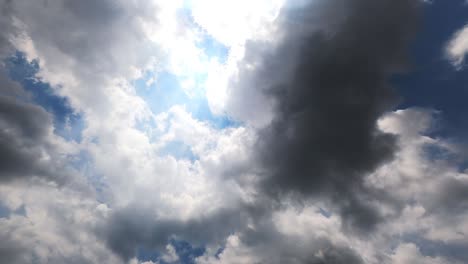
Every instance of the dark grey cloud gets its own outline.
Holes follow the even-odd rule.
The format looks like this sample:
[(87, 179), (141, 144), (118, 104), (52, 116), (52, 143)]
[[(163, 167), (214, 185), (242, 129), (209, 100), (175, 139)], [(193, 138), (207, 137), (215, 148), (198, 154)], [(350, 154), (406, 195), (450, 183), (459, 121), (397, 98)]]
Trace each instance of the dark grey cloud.
[(347, 263), (352, 264), (360, 264), (364, 263), (361, 257), (360, 257), (354, 252), (349, 248), (336, 248), (329, 246), (326, 251), (323, 252), (323, 256), (319, 258), (320, 257), (314, 256), (310, 256), (310, 259), (302, 261), (299, 263), (322, 264), (343, 264)]
[(0, 182), (8, 182), (16, 180), (23, 180), (31, 178), (40, 178), (60, 184), (70, 183), (72, 182), (77, 183), (82, 180), (73, 177), (77, 176), (69, 167), (67, 158), (63, 151), (60, 150), (59, 139), (54, 135), (53, 131), (54, 127), (51, 114), (47, 112), (44, 108), (31, 102), (31, 95), (23, 89), (20, 84), (10, 79), (6, 68), (0, 65), (0, 155), (2, 158), (0, 161)]
[(11, 10), (12, 6), (11, 0), (0, 0), (0, 27), (2, 28), (2, 32), (0, 34), (0, 57), (2, 58), (6, 55), (11, 52), (12, 46), (10, 42), (11, 38), (16, 34), (16, 27), (12, 24), (13, 19)]
[(26, 91), (22, 88), (20, 84), (12, 80), (8, 75), (7, 69), (2, 65), (1, 67), (0, 65), (0, 95), (5, 96), (17, 97), (20, 98), (29, 99), (30, 97)]
[(11, 236), (7, 237), (6, 236), (2, 236), (2, 238), (0, 242), (0, 257), (2, 262), (5, 263), (10, 263), (15, 264), (26, 263), (28, 262), (30, 257), (29, 256), (25, 256), (24, 252), (26, 249), (20, 246), (16, 241), (12, 241)]
[(44, 175), (48, 169), (42, 165), (40, 161), (44, 154), (42, 146), (45, 142), (52, 124), (51, 120), (47, 112), (43, 108), (26, 102), (29, 98), (27, 94), (19, 84), (9, 78), (7, 69), (4, 60), (15, 51), (11, 41), (14, 37), (18, 35), (18, 30), (13, 22), (12, 1), (0, 1), (0, 10), (2, 14), (0, 18), (0, 24), (2, 28), (0, 35), (0, 154), (2, 158), (0, 162), (0, 181), (11, 180), (15, 178), (29, 177), (33, 175)]
[[(0, 34), (0, 154), (3, 158), (0, 162), (0, 181), (9, 181), (36, 177), (62, 184), (74, 182), (84, 187), (82, 180), (68, 163), (67, 151), (62, 150), (60, 144), (61, 139), (54, 134), (53, 117), (42, 107), (34, 103), (31, 95), (17, 82), (12, 80), (9, 75), (8, 57), (14, 55), (17, 50), (15, 46), (18, 39), (25, 39), (24, 29), (38, 25), (18, 20), (19, 15), (24, 9), (19, 8), (23, 3), (19, 1), (0, 0), (0, 26), (2, 30)], [(51, 6), (52, 2), (41, 1), (40, 7), (46, 8), (55, 8), (61, 5), (55, 4)], [(80, 9), (78, 4), (64, 2), (63, 5), (68, 6), (70, 10)], [(95, 6), (98, 13), (103, 10), (97, 8), (99, 4)]]
[(437, 257), (443, 256), (451, 262), (449, 263), (468, 263), (468, 254), (466, 251), (467, 245), (468, 247), (468, 242), (463, 240), (453, 241), (434, 241), (426, 239), (416, 235), (412, 234), (404, 237), (404, 241), (407, 242), (413, 243), (419, 246), (421, 253), (426, 256)]
[[(150, 18), (157, 22), (157, 13), (153, 4), (149, 1), (92, 1), (55, 0), (51, 1), (39, 1), (32, 3), (28, 1), (12, 1), (9, 8), (9, 12), (17, 17), (23, 23), (27, 25), (26, 32), (30, 38), (34, 40), (35, 47), (38, 51), (40, 57), (47, 58), (48, 67), (64, 64), (63, 57), (72, 60), (79, 65), (77, 70), (87, 82), (96, 82), (107, 78), (106, 74), (126, 73), (129, 62), (140, 62), (140, 58), (135, 58), (125, 53), (126, 50), (146, 41), (144, 34), (141, 27), (140, 18)], [(143, 50), (148, 47), (138, 47)], [(96, 92), (96, 87), (90, 87)]]
[(118, 210), (111, 215), (109, 222), (102, 226), (98, 232), (104, 236), (110, 248), (117, 254), (121, 256), (124, 260), (128, 260), (135, 256), (137, 248), (143, 246), (151, 249), (163, 251), (171, 238), (176, 238), (191, 242), (196, 245), (202, 245), (215, 242), (221, 243), (228, 235), (240, 230), (241, 228), (246, 226), (247, 222), (252, 216), (246, 208), (240, 210), (224, 209), (212, 214), (207, 215), (197, 219), (192, 219), (185, 221), (178, 219), (165, 219), (158, 216), (149, 208), (142, 208), (136, 204), (132, 206)]
[(345, 221), (350, 221), (353, 225), (366, 229), (373, 227), (380, 219), (378, 212), (368, 203), (368, 197), (358, 195), (365, 191), (362, 182), (363, 176), (371, 172), (383, 163), (391, 159), (395, 150), (395, 137), (377, 130), (376, 120), (394, 106), (398, 98), (388, 81), (390, 75), (406, 67), (407, 49), (416, 27), (419, 1), (409, 0), (357, 0), (349, 1), (333, 0), (329, 1), (308, 1), (299, 8), (284, 8), (279, 18), (280, 29), (278, 34), (279, 44), (273, 45), (260, 42), (250, 42), (246, 50), (245, 65), (255, 65), (254, 71), (246, 66), (241, 70), (239, 79), (247, 78), (251, 89), (260, 89), (275, 102), (273, 121), (260, 132), (256, 145), (257, 157), (262, 165), (263, 187), (266, 192), (277, 197), (285, 194), (294, 193), (309, 197), (323, 195), (338, 204)]
[(248, 228), (239, 236), (246, 246), (254, 251), (256, 255), (266, 263), (283, 263), (314, 264), (330, 263), (343, 264), (347, 263), (352, 264), (360, 264), (364, 262), (359, 253), (347, 245), (333, 243), (334, 238), (332, 234), (328, 237), (312, 234), (304, 235), (305, 240), (301, 240), (297, 237), (281, 233), (273, 219), (271, 214), (265, 213), (255, 219), (255, 228)]
[[(242, 205), (228, 209), (223, 209), (205, 215), (199, 218), (186, 220), (161, 218), (150, 209), (134, 205), (113, 212), (108, 221), (96, 231), (106, 240), (109, 247), (126, 262), (136, 256), (138, 248), (144, 248), (162, 252), (164, 251), (171, 238), (187, 241), (196, 246), (223, 245), (229, 235), (237, 234), (246, 247), (252, 250), (255, 256), (270, 263), (309, 263), (313, 264), (326, 263), (338, 263), (357, 264), (364, 263), (358, 252), (345, 245), (338, 245), (331, 242), (331, 238), (311, 236), (310, 240), (299, 243), (297, 239), (280, 233), (272, 217), (272, 213), (275, 209), (263, 203), (255, 205)], [(255, 227), (249, 227), (250, 222)]]
[(22, 99), (17, 97), (0, 96), (0, 154), (2, 158), (0, 162), (0, 181), (8, 181), (38, 177), (53, 181), (57, 183), (62, 184), (73, 179), (66, 179), (72, 175), (65, 164), (66, 159), (60, 155), (52, 139), (53, 135), (52, 131), (53, 127), (52, 121), (50, 115), (42, 107), (26, 102)]

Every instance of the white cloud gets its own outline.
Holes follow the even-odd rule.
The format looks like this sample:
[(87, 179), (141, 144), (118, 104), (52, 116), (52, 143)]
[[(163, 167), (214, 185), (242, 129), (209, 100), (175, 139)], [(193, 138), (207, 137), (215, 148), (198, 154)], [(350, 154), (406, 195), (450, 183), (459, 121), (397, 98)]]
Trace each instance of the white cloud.
[(392, 264), (404, 264), (408, 263), (421, 264), (436, 264), (453, 263), (448, 261), (441, 258), (435, 257), (435, 258), (422, 255), (416, 245), (409, 243), (405, 244), (400, 244), (395, 251), (394, 255), (392, 257)]
[(169, 263), (178, 261), (179, 259), (179, 258), (174, 247), (175, 246), (169, 245), (166, 246), (167, 253), (162, 256), (162, 260), (166, 261), (164, 262), (169, 262)]
[[(275, 22), (279, 13), (285, 2), (284, 0), (266, 1), (224, 1), (202, 0), (200, 1), (191, 1), (191, 7), (195, 22), (203, 28), (212, 37), (223, 44), (229, 49), (228, 57), (225, 64), (212, 64), (206, 82), (206, 94), (211, 110), (217, 114), (227, 114), (236, 119), (258, 127), (270, 122), (271, 108), (268, 101), (259, 89), (246, 88), (247, 95), (238, 97), (239, 89), (236, 85), (239, 72), (246, 64), (244, 60), (245, 46), (249, 41), (274, 41), (278, 36), (274, 34), (277, 26)], [(239, 102), (233, 100), (241, 97), (244, 103), (241, 107)]]
[(196, 259), (196, 264), (212, 264), (216, 263), (235, 264), (240, 264), (261, 263), (261, 259), (258, 258), (253, 250), (245, 246), (236, 234), (230, 236), (226, 239), (226, 243), (225, 248), (221, 254), (217, 257), (204, 255)]
[[(164, 66), (181, 78), (191, 78), (199, 72), (189, 67), (204, 63), (199, 49), (195, 47), (193, 32), (178, 24), (177, 9), (180, 5), (145, 1), (73, 2), (57, 1), (35, 2), (17, 1), (13, 3), (15, 16), (21, 28), (21, 38), (16, 40), (16, 48), (26, 53), (29, 59), (39, 59), (40, 69), (38, 76), (44, 82), (50, 83), (57, 93), (69, 99), (73, 108), (83, 113), (85, 121), (83, 140), (78, 149), (89, 153), (92, 159), (92, 174), (103, 179), (104, 187), (100, 191), (106, 205), (98, 205), (102, 214), (102, 208), (118, 209), (134, 202), (152, 209), (165, 218), (185, 219), (231, 205), (227, 200), (238, 201), (238, 189), (223, 187), (221, 179), (224, 165), (229, 155), (236, 157), (233, 161), (239, 163), (238, 158), (243, 156), (243, 146), (233, 145), (242, 141), (239, 137), (245, 136), (242, 128), (217, 131), (208, 124), (196, 120), (182, 108), (175, 107), (159, 117), (155, 117), (144, 100), (137, 95), (131, 81), (141, 76), (142, 72), (153, 69), (156, 59), (169, 64)], [(193, 152), (206, 160), (193, 162), (168, 156), (161, 156), (157, 151), (170, 140), (181, 140), (191, 148)], [(37, 215), (29, 220), (33, 232), (39, 232), (38, 237), (54, 236), (54, 240), (44, 248), (52, 247), (56, 243), (66, 246), (68, 242), (60, 240), (61, 233), (55, 230), (41, 232), (33, 228), (43, 222)], [(143, 131), (137, 127), (139, 122), (154, 122), (159, 126), (166, 121), (167, 131), (160, 131), (159, 137), (153, 137), (151, 131)], [(58, 252), (67, 256), (80, 251), (71, 246), (66, 252)], [(89, 215), (98, 214), (93, 209), (87, 208)], [(39, 205), (33, 199), (28, 208)], [(16, 197), (9, 193), (8, 200), (14, 201)], [(67, 199), (75, 199), (75, 194), (69, 193)], [(12, 228), (11, 223), (5, 221), (5, 228)], [(49, 257), (45, 254), (39, 261), (43, 262)], [(42, 208), (34, 212), (48, 212)], [(68, 214), (74, 211), (63, 211)]]
[(2, 257), (6, 256), (10, 263), (62, 263), (74, 260), (80, 263), (123, 263), (116, 255), (108, 249), (104, 242), (94, 233), (94, 229), (104, 218), (98, 211), (99, 204), (93, 198), (67, 188), (59, 190), (52, 186), (36, 184), (32, 188), (30, 183), (5, 186), (0, 186), (0, 192), (4, 201), (3, 197), (15, 202), (8, 205), (9, 209), (16, 210), (19, 204), (24, 210), (24, 214), (13, 214), (6, 218), (0, 218), (0, 237), (2, 237), (1, 247), (10, 252), (1, 251)]
[(466, 54), (468, 53), (468, 26), (465, 26), (454, 34), (452, 38), (449, 42), (446, 47), (446, 52), (448, 57), (451, 61), (455, 67), (460, 68), (463, 66), (463, 62), (464, 62)]
[(190, 1), (190, 5), (195, 21), (212, 36), (220, 42), (229, 47), (235, 47), (239, 45), (244, 45), (245, 41), (257, 38), (262, 38), (269, 35), (270, 25), (278, 15), (280, 8), (284, 5), (284, 0), (266, 1), (268, 0), (250, 1), (243, 0), (235, 1), (224, 0), (220, 1), (210, 0), (200, 0), (198, 1)]

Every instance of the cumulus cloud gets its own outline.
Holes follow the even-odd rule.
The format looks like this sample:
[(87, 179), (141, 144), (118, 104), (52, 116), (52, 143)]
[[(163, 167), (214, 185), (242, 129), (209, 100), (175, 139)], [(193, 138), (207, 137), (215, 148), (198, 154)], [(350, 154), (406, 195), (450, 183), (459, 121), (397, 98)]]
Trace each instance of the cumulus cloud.
[[(108, 249), (102, 241), (97, 238), (93, 229), (104, 216), (103, 210), (95, 200), (95, 197), (68, 188), (56, 189), (52, 188), (46, 184), (34, 184), (33, 189), (22, 182), (0, 187), (0, 195), (3, 203), (14, 212), (8, 218), (0, 218), (0, 237), (2, 237), (2, 261), (8, 260), (12, 263), (61, 263), (65, 262), (78, 263), (122, 263), (119, 259)], [(23, 191), (28, 188), (27, 192)]]
[[(410, 237), (423, 237), (418, 241), (423, 241), (421, 245), (427, 245), (434, 241), (443, 241), (455, 251), (460, 245), (467, 242), (464, 233), (465, 225), (458, 221), (466, 215), (465, 198), (460, 194), (466, 192), (466, 172), (459, 169), (454, 161), (460, 153), (447, 140), (426, 136), (432, 125), (434, 112), (429, 110), (419, 109), (398, 110), (379, 121), (381, 128), (388, 132), (399, 134), (399, 150), (396, 154), (395, 160), (383, 166), (366, 179), (366, 184), (370, 185), (382, 192), (383, 191), (392, 197), (392, 205), (387, 208), (386, 217), (393, 220), (386, 223), (382, 230), (389, 235), (397, 233), (406, 234)], [(440, 255), (455, 263), (466, 261), (466, 254), (455, 253), (448, 253), (446, 248), (440, 246), (431, 249), (433, 256)], [(458, 228), (447, 228), (449, 224)]]
[[(38, 2), (33, 4), (20, 2), (8, 2), (9, 13), (13, 18), (18, 35), (14, 38), (7, 38), (15, 48), (26, 53), (29, 60), (38, 59), (40, 69), (37, 78), (50, 84), (56, 94), (66, 97), (77, 111), (82, 112), (86, 123), (79, 149), (89, 155), (92, 160), (90, 165), (92, 181), (102, 176), (104, 187), (92, 186), (99, 189), (99, 194), (114, 211), (111, 219), (118, 218), (118, 213), (134, 203), (149, 209), (141, 219), (133, 215), (125, 215), (135, 222), (135, 229), (144, 226), (139, 220), (157, 215), (165, 218), (161, 226), (172, 221), (182, 222), (161, 235), (160, 242), (164, 244), (172, 233), (189, 232), (182, 220), (209, 212), (221, 207), (232, 207), (229, 200), (235, 201), (239, 191), (234, 182), (232, 191), (220, 185), (215, 188), (223, 172), (230, 155), (240, 159), (243, 146), (234, 144), (243, 141), (246, 133), (244, 128), (216, 131), (208, 124), (195, 120), (181, 107), (176, 107), (161, 116), (153, 115), (141, 97), (137, 96), (131, 82), (149, 68), (159, 49), (165, 50), (167, 43), (159, 43), (152, 38), (171, 37), (170, 42), (178, 37), (180, 24), (173, 31), (167, 32), (158, 25), (160, 19), (167, 19), (166, 23), (178, 22), (175, 7), (169, 4), (142, 1), (137, 3), (111, 1), (99, 3), (90, 2), (56, 1)], [(47, 155), (48, 137), (54, 137), (51, 117), (40, 107), (20, 102), (16, 105), (5, 99), (2, 125), (7, 128), (11, 153), (22, 151), (21, 155), (12, 156), (5, 166), (11, 167), (16, 164), (13, 169), (2, 168), (2, 173), (10, 175), (10, 171), (17, 170), (10, 178), (15, 178), (43, 174), (41, 170), (63, 175), (64, 167), (52, 165), (60, 161), (57, 156), (45, 157), (52, 161), (44, 164), (42, 156)], [(176, 160), (172, 155), (159, 155), (160, 148), (172, 140), (178, 140), (189, 146), (196, 155), (203, 158), (199, 161)], [(134, 257), (134, 249), (148, 241), (139, 237), (134, 228), (135, 243), (125, 241), (128, 236), (121, 236), (122, 241), (115, 239), (108, 243), (116, 254), (128, 260)], [(156, 122), (161, 129), (142, 131), (136, 127), (138, 122)], [(109, 225), (99, 230), (114, 230), (116, 220), (105, 220)], [(226, 232), (219, 224), (226, 220), (214, 221), (220, 232)], [(114, 245), (128, 243), (129, 251)], [(24, 133), (26, 138), (18, 143), (11, 138), (22, 137)], [(111, 236), (118, 237), (121, 233), (117, 231)], [(161, 223), (154, 218), (156, 228)], [(103, 242), (107, 242), (106, 236), (101, 236)], [(165, 61), (165, 54), (158, 59)], [(195, 227), (201, 229), (201, 223)]]
[(392, 257), (393, 263), (396, 264), (411, 263), (426, 264), (424, 263), (436, 264), (449, 263), (439, 258), (434, 258), (426, 256), (421, 255), (418, 248), (413, 244), (407, 243), (409, 244), (403, 244), (399, 245), (397, 249), (396, 248), (395, 253)]
[[(464, 229), (466, 225), (462, 221), (466, 215), (465, 199), (460, 196), (464, 189), (465, 173), (450, 163), (449, 155), (458, 155), (446, 140), (426, 136), (433, 123), (434, 111), (416, 108), (396, 111), (385, 115), (378, 122), (380, 129), (397, 137), (395, 159), (363, 178), (364, 184), (368, 190), (374, 190), (373, 204), (377, 204), (383, 217), (388, 220), (383, 222), (366, 237), (342, 231), (347, 222), (346, 215), (324, 211), (328, 204), (317, 201), (300, 206), (289, 199), (282, 199), (283, 207), (271, 207), (262, 215), (257, 215), (247, 229), (230, 236), (226, 240), (221, 253), (216, 254), (217, 247), (209, 248), (204, 256), (197, 258), (198, 263), (375, 263), (465, 263), (467, 255), (460, 250), (467, 242)], [(429, 149), (436, 150), (445, 155), (435, 156)], [(457, 208), (447, 213), (446, 208)]]
[(278, 18), (280, 25), (278, 35), (282, 37), (278, 43), (268, 44), (253, 42), (248, 44), (240, 79), (249, 81), (241, 86), (247, 89), (255, 87), (273, 99), (275, 105), (271, 124), (261, 130), (256, 145), (258, 158), (264, 169), (264, 189), (274, 196), (295, 192), (308, 196), (326, 195), (340, 205), (343, 216), (355, 225), (367, 230), (380, 221), (380, 216), (366, 201), (365, 195), (361, 197), (363, 175), (371, 172), (384, 162), (392, 158), (395, 140), (392, 135), (383, 133), (376, 127), (376, 120), (395, 103), (394, 93), (387, 81), (388, 77), (405, 66), (407, 46), (412, 35), (417, 14), (417, 3), (413, 1), (331, 1), (310, 1), (299, 7), (285, 8)]
[[(23, 52), (29, 61), (38, 60), (39, 71), (34, 78), (51, 86), (52, 95), (66, 98), (75, 112), (82, 114), (84, 124), (81, 142), (70, 142), (55, 134), (53, 113), (36, 104), (24, 87), (10, 78), (7, 64), (0, 66), (0, 202), (0, 259), (13, 263), (182, 263), (186, 260), (171, 241), (186, 241), (205, 250), (190, 259), (190, 263), (460, 263), (468, 261), (468, 255), (458, 248), (468, 245), (467, 205), (468, 175), (458, 167), (458, 148), (445, 139), (428, 136), (435, 111), (415, 108), (391, 111), (397, 97), (387, 81), (392, 74), (405, 68), (408, 44), (415, 31), (419, 0), (298, 1), (204, 1), (12, 1), (0, 0), (1, 10), (0, 57), (3, 61), (16, 52)], [(207, 120), (200, 120), (183, 105), (174, 105), (157, 113), (151, 112), (150, 103), (138, 94), (136, 80), (151, 83), (164, 70), (177, 78), (185, 92), (190, 93), (194, 82), (204, 87), (209, 105), (214, 112), (227, 114), (239, 122), (231, 127), (218, 128)], [(218, 41), (229, 50), (226, 64), (210, 59), (199, 46), (201, 36)], [(186, 156), (171, 152), (171, 144), (180, 144), (191, 154)], [(158, 252), (152, 260), (140, 259), (141, 249)]]
[(468, 25), (457, 31), (449, 42), (446, 47), (446, 53), (448, 57), (451, 61), (454, 66), (458, 68), (462, 68), (465, 58), (465, 57), (468, 52)]
[[(69, 164), (71, 160), (70, 157), (80, 150), (72, 143), (67, 142), (54, 134), (54, 127), (52, 117), (43, 107), (34, 104), (31, 94), (25, 90), (20, 84), (9, 77), (8, 67), (4, 60), (14, 51), (13, 37), (18, 35), (18, 29), (14, 24), (11, 17), (2, 36), (3, 40), (0, 44), (0, 49), (11, 52), (0, 53), (0, 101), (0, 151), (3, 158), (0, 164), (0, 181), (26, 180), (32, 178), (41, 179), (62, 185), (66, 183), (77, 183), (81, 181), (75, 177), (77, 173)], [(8, 1), (1, 6), (6, 10), (10, 7)], [(7, 20), (8, 16), (1, 18)]]
[(49, 162), (51, 158), (48, 150), (49, 144), (47, 140), (51, 133), (51, 121), (49, 116), (45, 110), (35, 105), (18, 102), (12, 98), (0, 97), (1, 132), (1, 153), (4, 158), (1, 163), (1, 173), (2, 179), (11, 179), (19, 177), (38, 175), (50, 176), (56, 168)]

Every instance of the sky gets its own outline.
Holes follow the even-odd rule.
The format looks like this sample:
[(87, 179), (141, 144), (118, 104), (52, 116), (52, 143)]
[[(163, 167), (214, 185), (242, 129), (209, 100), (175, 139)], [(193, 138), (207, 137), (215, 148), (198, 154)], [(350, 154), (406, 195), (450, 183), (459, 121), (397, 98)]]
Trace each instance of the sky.
[(468, 263), (468, 121), (468, 103), (468, 2), (461, 0), (121, 0), (0, 0), (0, 260), (0, 264), (43, 264), (47, 263), (100, 264), (283, 264), (459, 264)]

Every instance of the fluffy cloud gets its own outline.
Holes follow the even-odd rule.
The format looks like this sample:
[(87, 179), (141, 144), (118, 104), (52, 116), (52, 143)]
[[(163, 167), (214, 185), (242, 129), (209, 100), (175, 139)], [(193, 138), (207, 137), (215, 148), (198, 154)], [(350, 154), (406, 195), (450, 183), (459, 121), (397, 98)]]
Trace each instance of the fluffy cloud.
[[(434, 112), (415, 108), (390, 112), (396, 97), (386, 81), (390, 75), (405, 66), (405, 53), (417, 14), (417, 1), (404, 0), (302, 1), (157, 1), (1, 1), (0, 56), (3, 62), (17, 51), (25, 53), (28, 60), (37, 60), (40, 67), (35, 79), (50, 85), (54, 95), (66, 98), (73, 110), (83, 116), (84, 126), (80, 142), (68, 141), (55, 134), (54, 115), (35, 103), (30, 94), (10, 78), (6, 63), (0, 66), (0, 149), (3, 159), (0, 165), (0, 259), (15, 263), (173, 263), (185, 261), (171, 241), (182, 240), (207, 249), (203, 254), (189, 261), (199, 263), (464, 263), (468, 257), (460, 248), (468, 244), (466, 233), (468, 175), (458, 167), (459, 152), (445, 139), (428, 136)], [(175, 76), (188, 95), (201, 86), (212, 112), (227, 114), (239, 122), (236, 126), (219, 128), (208, 121), (201, 121), (182, 104), (153, 114), (148, 101), (138, 95), (136, 81), (148, 75), (156, 81), (163, 70)], [(210, 58), (200, 46), (200, 39), (208, 36), (229, 49), (227, 62)], [(159, 257), (143, 262), (137, 258), (142, 248), (161, 253)], [(173, 145), (182, 146), (184, 153), (178, 153)]]
[[(358, 235), (347, 227), (347, 217), (333, 212), (333, 207), (325, 201), (310, 201), (305, 205), (299, 205), (288, 199), (282, 199), (283, 206), (270, 208), (260, 215), (256, 215), (254, 222), (250, 223), (247, 229), (230, 236), (226, 240), (221, 253), (215, 254), (217, 246), (207, 250), (205, 255), (196, 259), (200, 263), (380, 263), (465, 263), (467, 257), (461, 248), (467, 244), (463, 220), (468, 212), (463, 204), (465, 199), (459, 195), (464, 192), (466, 176), (450, 163), (447, 155), (457, 155), (445, 140), (428, 137), (425, 133), (431, 129), (433, 112), (425, 109), (407, 109), (388, 114), (379, 120), (379, 128), (388, 133), (392, 133), (398, 137), (397, 143), (399, 147), (395, 154), (396, 158), (364, 178), (366, 188), (374, 191), (367, 196), (372, 196), (372, 202), (377, 203), (382, 215), (387, 221), (381, 222), (371, 235)], [(446, 155), (436, 156), (427, 149), (437, 150)], [(448, 208), (455, 208), (449, 212), (444, 211)]]
[(61, 263), (65, 262), (80, 263), (122, 263), (96, 235), (94, 229), (105, 213), (104, 207), (95, 201), (95, 197), (67, 188), (63, 188), (59, 190), (45, 184), (34, 184), (33, 188), (26, 186), (31, 184), (20, 183), (0, 187), (1, 200), (12, 212), (9, 217), (0, 219), (0, 235), (2, 239), (2, 261), (7, 260), (11, 263)]
[(63, 182), (57, 172), (63, 167), (63, 159), (54, 146), (52, 130), (52, 123), (49, 116), (44, 109), (35, 105), (20, 102), (10, 97), (0, 97), (0, 119), (1, 139), (1, 146), (0, 151), (3, 158), (1, 164), (2, 171), (0, 173), (2, 180), (11, 180), (16, 178), (37, 176), (52, 177), (54, 180)]
[(433, 258), (421, 255), (418, 248), (413, 244), (403, 244), (398, 246), (399, 247), (395, 250), (395, 254), (392, 256), (393, 264), (413, 263), (424, 264), (426, 263), (431, 264), (437, 264), (448, 263), (438, 258)]
[(451, 61), (454, 66), (458, 68), (462, 68), (465, 57), (465, 56), (468, 52), (468, 26), (465, 26), (454, 34), (452, 38), (447, 45), (446, 49), (446, 53), (448, 57)]
[[(340, 1), (311, 2), (299, 8), (285, 8), (279, 18), (281, 40), (270, 49), (262, 43), (253, 42), (247, 47), (244, 70), (240, 73), (247, 75), (242, 80), (251, 79), (243, 88), (256, 87), (274, 100), (275, 107), (271, 124), (261, 130), (256, 145), (258, 158), (262, 165), (266, 176), (263, 183), (265, 190), (274, 196), (295, 192), (308, 196), (324, 195), (339, 204), (343, 214), (352, 224), (367, 230), (380, 220), (380, 216), (366, 200), (366, 191), (362, 187), (362, 179), (365, 174), (373, 171), (382, 163), (390, 159), (394, 150), (394, 137), (377, 130), (376, 122), (380, 115), (390, 108), (395, 99), (387, 80), (392, 73), (405, 65), (405, 53), (409, 38), (413, 34), (417, 5), (414, 1), (358, 1), (344, 3)], [(396, 13), (399, 19), (395, 22)]]

